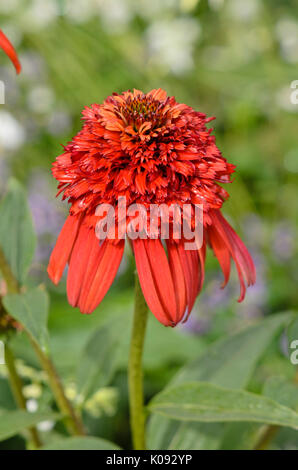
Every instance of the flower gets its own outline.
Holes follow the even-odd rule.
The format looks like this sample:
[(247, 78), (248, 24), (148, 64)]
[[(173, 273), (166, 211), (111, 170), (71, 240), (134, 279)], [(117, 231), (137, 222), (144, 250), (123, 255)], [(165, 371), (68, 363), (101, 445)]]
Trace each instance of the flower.
[[(184, 104), (177, 103), (174, 97), (168, 97), (165, 91), (158, 89), (145, 94), (138, 90), (129, 91), (108, 97), (102, 105), (94, 104), (83, 111), (83, 128), (64, 149), (53, 165), (53, 175), (59, 182), (59, 191), (71, 204), (70, 213), (60, 234), (50, 259), (48, 273), (54, 283), (58, 284), (68, 261), (67, 293), (70, 304), (85, 313), (90, 313), (98, 306), (114, 280), (123, 255), (125, 236), (129, 236), (144, 297), (151, 311), (162, 324), (171, 327), (188, 318), (197, 296), (203, 285), (206, 248), (207, 244), (213, 249), (223, 271), (226, 285), (230, 272), (230, 258), (234, 259), (240, 282), (240, 302), (244, 299), (246, 287), (255, 283), (255, 270), (253, 262), (244, 244), (223, 216), (220, 209), (228, 194), (218, 183), (229, 183), (235, 167), (224, 158), (215, 144), (215, 139), (206, 125), (212, 119)], [(152, 205), (169, 209), (173, 204), (179, 208), (190, 207), (189, 215), (171, 213), (169, 220), (169, 237), (163, 237), (160, 217), (152, 232), (148, 227)], [(192, 237), (196, 249), (186, 249), (186, 236), (179, 237), (179, 229), (185, 220), (192, 229), (197, 230), (198, 226), (193, 223), (196, 205), (203, 207), (202, 242), (197, 244), (196, 231)], [(106, 205), (114, 210), (113, 218), (119, 222), (113, 240), (108, 229), (105, 237), (96, 238), (106, 219), (96, 209)], [(128, 206), (137, 205), (143, 209), (142, 218), (128, 212), (123, 215), (119, 197), (124, 198)], [(136, 231), (142, 236), (133, 237)]]
[(4, 33), (0, 29), (0, 48), (2, 48), (14, 65), (17, 73), (19, 74), (21, 70), (21, 65), (18, 59), (17, 53), (16, 52), (13, 46)]

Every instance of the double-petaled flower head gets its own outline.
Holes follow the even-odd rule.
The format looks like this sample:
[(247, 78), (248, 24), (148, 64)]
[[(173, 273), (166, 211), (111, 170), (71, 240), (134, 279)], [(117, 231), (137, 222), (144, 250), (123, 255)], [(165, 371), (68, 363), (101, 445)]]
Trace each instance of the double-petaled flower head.
[[(253, 262), (244, 244), (222, 215), (220, 209), (228, 194), (219, 183), (229, 183), (235, 167), (224, 158), (217, 147), (212, 132), (206, 125), (211, 119), (184, 104), (177, 103), (174, 97), (168, 97), (165, 91), (158, 89), (145, 94), (138, 90), (130, 91), (108, 97), (102, 105), (95, 104), (83, 111), (83, 128), (66, 147), (53, 166), (53, 175), (59, 182), (59, 191), (71, 203), (70, 214), (60, 234), (50, 260), (48, 272), (54, 283), (58, 283), (68, 262), (67, 292), (70, 304), (79, 307), (83, 313), (91, 313), (99, 304), (113, 282), (123, 255), (125, 235), (130, 234), (132, 224), (143, 235), (130, 238), (141, 287), (149, 307), (158, 320), (166, 326), (173, 326), (187, 318), (203, 285), (206, 245), (210, 246), (218, 259), (225, 278), (224, 285), (229, 279), (231, 258), (235, 261), (240, 283), (240, 302), (244, 298), (247, 285), (255, 283), (255, 270)], [(152, 234), (148, 229), (152, 205), (160, 207), (188, 207), (187, 216), (170, 211), (168, 236), (163, 240), (160, 218)], [(114, 237), (98, 237), (98, 227), (102, 220), (97, 208), (105, 205), (114, 209), (113, 217), (118, 222)], [(128, 211), (123, 215), (119, 205), (119, 198), (125, 198), (127, 206), (141, 206), (148, 216), (137, 217)], [(192, 249), (188, 249), (184, 235), (176, 228), (182, 225), (185, 217), (192, 231)], [(193, 220), (196, 206), (202, 207), (201, 230), (203, 238), (197, 243), (196, 230), (200, 230)]]
[(14, 65), (17, 73), (20, 73), (21, 69), (21, 65), (18, 58), (17, 54), (13, 46), (4, 33), (0, 29), (0, 48), (2, 48)]

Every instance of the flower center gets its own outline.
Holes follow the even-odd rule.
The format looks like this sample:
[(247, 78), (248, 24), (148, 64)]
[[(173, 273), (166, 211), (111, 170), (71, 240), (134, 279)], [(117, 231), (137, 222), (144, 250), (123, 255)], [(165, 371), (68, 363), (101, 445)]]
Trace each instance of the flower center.
[(133, 126), (135, 130), (139, 129), (141, 125), (145, 122), (150, 122), (152, 128), (160, 127), (165, 124), (167, 119), (168, 113), (168, 107), (165, 106), (167, 100), (163, 102), (156, 100), (150, 96), (145, 95), (132, 98), (133, 97), (128, 97), (124, 105), (120, 105), (117, 114), (124, 120), (125, 124), (129, 126)]

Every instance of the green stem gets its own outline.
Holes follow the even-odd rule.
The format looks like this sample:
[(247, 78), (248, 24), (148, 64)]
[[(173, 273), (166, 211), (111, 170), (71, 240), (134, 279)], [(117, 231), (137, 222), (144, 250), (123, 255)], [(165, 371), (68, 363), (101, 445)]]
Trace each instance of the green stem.
[(0, 246), (0, 270), (6, 283), (7, 288), (8, 292), (13, 293), (18, 293), (19, 289), (18, 282), (17, 282), (13, 273), (5, 257), (4, 253)]
[[(5, 363), (8, 371), (8, 375), (11, 388), (14, 397), (17, 404), (20, 409), (26, 410), (26, 400), (23, 394), (23, 384), (21, 379), (17, 371), (15, 363), (15, 359), (13, 353), (7, 343), (5, 346)], [(42, 443), (39, 437), (37, 429), (35, 427), (31, 427), (29, 430), (31, 437), (35, 447), (38, 448), (42, 446)]]
[(129, 392), (130, 418), (133, 444), (134, 450), (143, 450), (146, 448), (145, 439), (145, 417), (143, 391), (143, 382), (142, 359), (145, 334), (148, 314), (148, 308), (146, 303), (139, 283), (138, 277), (136, 274), (135, 289), (135, 302), (133, 324), (130, 352), (128, 375)]
[[(71, 434), (78, 435), (84, 435), (84, 429), (80, 418), (76, 414), (71, 404), (65, 394), (63, 386), (55, 367), (51, 360), (44, 352), (37, 343), (33, 340), (31, 336), (26, 332), (40, 362), (42, 366), (48, 375), (49, 383), (53, 392), (57, 404), (64, 416), (65, 422)], [(13, 274), (2, 250), (0, 246), (0, 270), (6, 283), (7, 289), (9, 293), (19, 293), (20, 289), (17, 280)]]
[(264, 433), (261, 437), (254, 450), (266, 450), (279, 430), (279, 426), (274, 425), (270, 425), (269, 427), (268, 425)]
[(29, 336), (29, 339), (34, 350), (43, 368), (46, 372), (48, 377), (50, 386), (52, 390), (56, 401), (59, 408), (63, 414), (65, 423), (70, 433), (71, 434), (80, 436), (85, 434), (83, 425), (80, 418), (75, 412), (71, 404), (67, 398), (65, 394), (63, 386), (61, 380), (53, 363), (49, 357), (45, 354), (37, 343)]

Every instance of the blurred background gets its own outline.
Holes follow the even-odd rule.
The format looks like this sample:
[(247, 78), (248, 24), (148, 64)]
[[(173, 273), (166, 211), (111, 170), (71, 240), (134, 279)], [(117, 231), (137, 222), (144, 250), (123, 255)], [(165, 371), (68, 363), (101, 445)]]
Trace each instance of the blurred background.
[[(145, 352), (146, 394), (148, 398), (161, 389), (182, 364), (214, 340), (261, 317), (297, 307), (298, 301), (297, 233), (298, 229), (298, 159), (297, 104), (291, 102), (291, 83), (298, 78), (298, 3), (288, 0), (137, 0), (12, 0), (0, 3), (0, 26), (18, 50), (23, 67), (23, 73), (17, 77), (9, 60), (1, 53), (0, 76), (5, 85), (5, 105), (0, 105), (0, 194), (4, 193), (9, 175), (15, 176), (26, 186), (38, 238), (38, 244), (30, 278), (32, 284), (46, 283), (51, 295), (50, 328), (53, 357), (65, 380), (70, 399), (76, 396), (73, 375), (82, 347), (95, 327), (113, 315), (132, 311), (134, 266), (128, 251), (115, 282), (102, 304), (92, 316), (85, 317), (66, 303), (65, 285), (54, 288), (47, 279), (46, 270), (49, 255), (67, 214), (67, 204), (55, 199), (56, 184), (51, 175), (51, 163), (81, 126), (81, 111), (85, 105), (101, 101), (112, 93), (137, 88), (146, 92), (153, 88), (163, 88), (177, 99), (216, 119), (213, 123), (218, 145), (226, 158), (237, 167), (235, 182), (226, 188), (231, 196), (223, 211), (238, 231), (251, 251), (257, 267), (257, 282), (241, 305), (237, 303), (238, 283), (235, 272), (227, 288), (220, 290), (222, 277), (218, 264), (210, 252), (207, 259), (205, 286), (189, 321), (174, 330), (164, 328), (151, 317)], [(126, 373), (127, 349), (125, 345), (117, 373), (110, 385), (91, 397), (85, 409), (93, 433), (128, 446)], [(34, 358), (24, 339), (16, 337), (15, 341), (24, 377), (28, 379), (27, 397), (35, 407), (48, 396), (42, 392), (43, 381)], [(282, 343), (258, 372), (251, 387), (256, 390), (266, 375), (279, 370), (291, 374)], [(123, 334), (128, 345), (130, 328), (128, 324)]]

